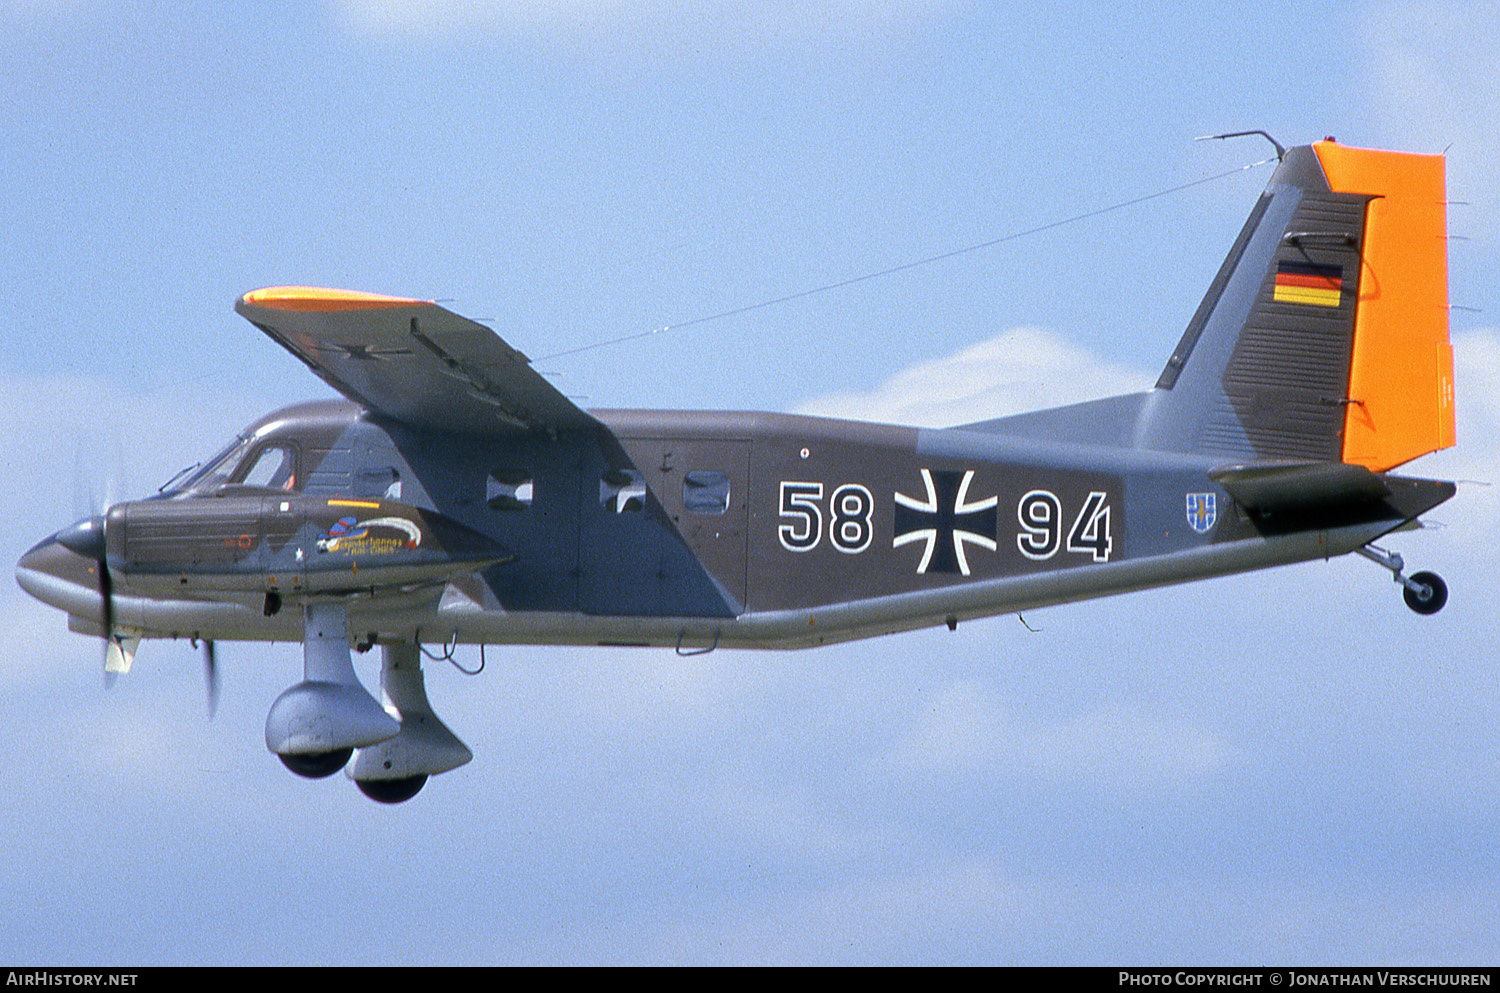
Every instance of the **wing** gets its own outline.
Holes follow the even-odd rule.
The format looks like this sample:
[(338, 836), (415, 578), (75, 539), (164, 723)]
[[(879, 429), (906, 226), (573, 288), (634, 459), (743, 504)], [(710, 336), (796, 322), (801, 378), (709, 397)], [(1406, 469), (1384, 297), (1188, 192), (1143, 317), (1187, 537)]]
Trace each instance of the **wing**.
[(372, 410), (417, 427), (483, 433), (551, 432), (597, 426), (597, 422), (563, 395), (531, 367), (529, 360), (488, 328), (429, 302), (357, 292), (306, 287), (273, 287), (248, 292), (235, 303), (235, 310), (295, 355), (340, 393)]

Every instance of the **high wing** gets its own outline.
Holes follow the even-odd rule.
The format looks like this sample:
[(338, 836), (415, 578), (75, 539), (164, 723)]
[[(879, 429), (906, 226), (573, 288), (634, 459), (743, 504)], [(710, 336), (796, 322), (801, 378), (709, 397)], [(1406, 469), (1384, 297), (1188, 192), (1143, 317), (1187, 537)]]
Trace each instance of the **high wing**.
[(336, 390), (371, 410), (417, 427), (482, 434), (547, 433), (597, 426), (597, 422), (533, 370), (526, 356), (509, 346), (489, 328), (426, 301), (358, 292), (308, 287), (270, 287), (249, 292), (235, 302), (235, 310), (299, 358)]

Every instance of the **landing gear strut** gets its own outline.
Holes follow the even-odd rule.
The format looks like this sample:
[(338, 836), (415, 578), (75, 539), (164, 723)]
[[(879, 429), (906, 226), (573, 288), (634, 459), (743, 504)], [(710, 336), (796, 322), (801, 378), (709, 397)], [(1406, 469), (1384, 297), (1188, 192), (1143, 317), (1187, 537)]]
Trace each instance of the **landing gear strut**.
[(1392, 572), (1396, 582), (1403, 587), (1403, 597), (1408, 607), (1419, 614), (1426, 615), (1436, 614), (1446, 604), (1448, 593), (1446, 584), (1437, 574), (1426, 571), (1417, 572), (1409, 577), (1403, 575), (1404, 561), (1399, 554), (1386, 551), (1371, 544), (1355, 549), (1359, 554)]

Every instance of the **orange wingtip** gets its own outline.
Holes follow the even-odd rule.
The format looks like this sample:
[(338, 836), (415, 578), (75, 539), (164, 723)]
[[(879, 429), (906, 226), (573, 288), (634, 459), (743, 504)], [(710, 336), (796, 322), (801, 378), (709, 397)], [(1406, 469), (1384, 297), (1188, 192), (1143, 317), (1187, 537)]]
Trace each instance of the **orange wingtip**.
[(242, 299), (244, 303), (275, 309), (301, 311), (327, 311), (376, 309), (427, 303), (426, 301), (356, 291), (300, 286), (283, 286), (258, 289), (245, 294)]

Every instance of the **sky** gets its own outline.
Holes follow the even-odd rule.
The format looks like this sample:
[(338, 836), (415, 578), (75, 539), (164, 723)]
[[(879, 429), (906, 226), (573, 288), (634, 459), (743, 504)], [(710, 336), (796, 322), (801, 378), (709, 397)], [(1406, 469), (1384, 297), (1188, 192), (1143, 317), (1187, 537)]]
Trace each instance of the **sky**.
[[(1196, 136), (1261, 127), (1289, 146), (1332, 135), (1349, 144), (1448, 154), (1459, 444), (1408, 471), (1461, 482), (1457, 497), (1389, 546), (1448, 579), (1451, 603), (1434, 618), (1409, 613), (1387, 573), (1355, 557), (1066, 606), (806, 653), (497, 648), (477, 677), (428, 662), (429, 697), (476, 757), (398, 808), (370, 804), (344, 779), (296, 780), (263, 747), (265, 711), (301, 675), (299, 646), (220, 645), (221, 705), (209, 723), (198, 655), (185, 643), (143, 644), (131, 674), (104, 689), (99, 646), (12, 585), (0, 592), (0, 821), (5, 964), (1465, 964), (1500, 958), (1500, 755), (1492, 550), (1500, 519), (1500, 291), (1487, 276), (1500, 269), (1500, 115), (1499, 12), (1484, 3), (1164, 4), (994, 4), (957, 0), (511, 0), (324, 0), (296, 5), (0, 0), (0, 440), (0, 557), (7, 561), (100, 503), (145, 494), (274, 406), (330, 394), (304, 367), (230, 311), (237, 295), (264, 284), (325, 285), (431, 299), (491, 325), (583, 406), (760, 409), (945, 425), (1150, 387), (1270, 173), (1264, 141), (1194, 142)], [(992, 247), (770, 306), (757, 305), (993, 240)]]

